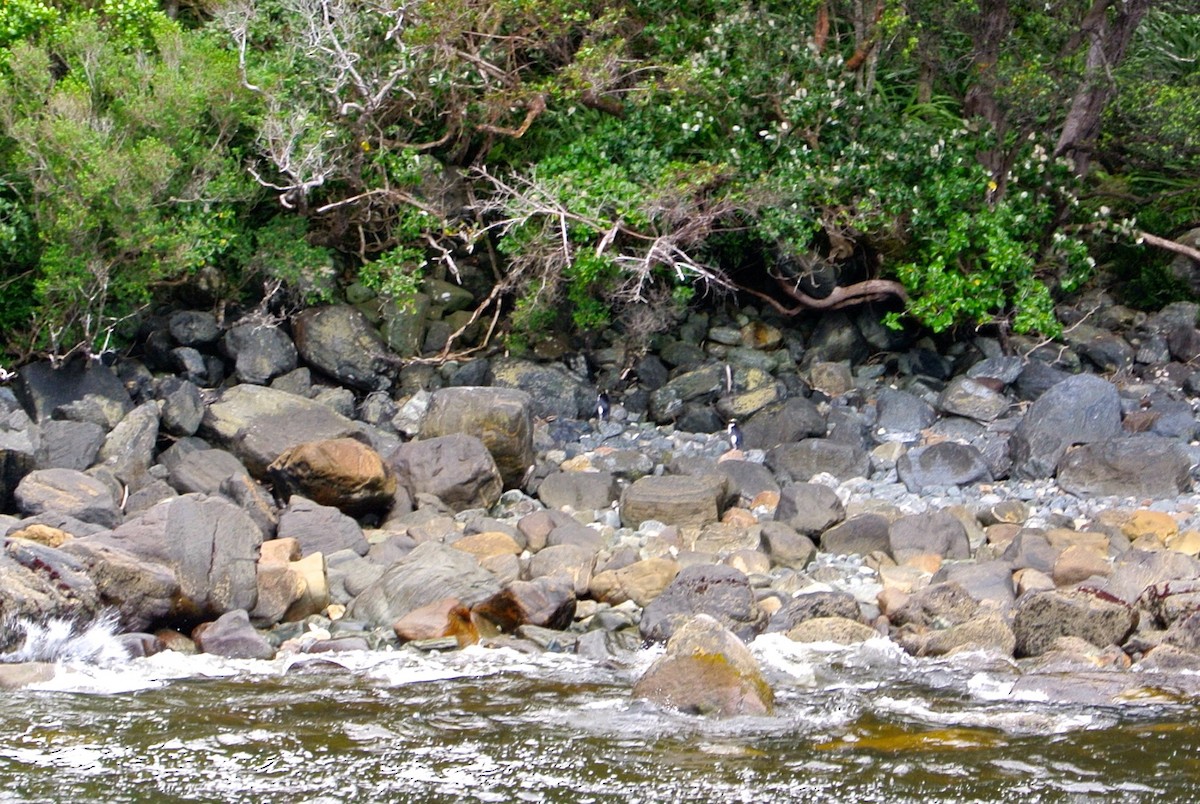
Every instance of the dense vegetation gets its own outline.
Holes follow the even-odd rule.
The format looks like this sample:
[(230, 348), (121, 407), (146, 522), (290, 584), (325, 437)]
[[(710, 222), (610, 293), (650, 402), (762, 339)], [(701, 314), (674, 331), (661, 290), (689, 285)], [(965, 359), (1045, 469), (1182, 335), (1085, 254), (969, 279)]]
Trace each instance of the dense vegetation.
[(1180, 294), (1154, 248), (1200, 224), (1200, 15), (1189, 0), (708, 0), (684, 4), (659, 0), (189, 0), (9, 0), (0, 9), (0, 312), (11, 355), (102, 348), (156, 298), (178, 293), (217, 306), (269, 296), (294, 304), (333, 297), (350, 282), (402, 299), (424, 275), (448, 276), (471, 286), (486, 307), (506, 310), (515, 336), (565, 323), (582, 332), (616, 323), (632, 333), (663, 326), (696, 295), (734, 291), (791, 313), (881, 299), (896, 323), (910, 321), (940, 331), (963, 323), (1054, 334), (1053, 302), (1107, 264), (1148, 304)]

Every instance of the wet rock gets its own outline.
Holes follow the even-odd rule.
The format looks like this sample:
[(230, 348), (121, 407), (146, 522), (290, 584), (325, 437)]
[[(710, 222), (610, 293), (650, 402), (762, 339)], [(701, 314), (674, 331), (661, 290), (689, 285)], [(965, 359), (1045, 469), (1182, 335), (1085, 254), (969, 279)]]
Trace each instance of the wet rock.
[(141, 560), (167, 567), (174, 575), (180, 589), (169, 616), (181, 619), (195, 619), (222, 614), (235, 609), (253, 610), (257, 594), (256, 566), (262, 533), (246, 513), (231, 502), (220, 498), (185, 495), (162, 502), (110, 532), (74, 540), (72, 549), (79, 545), (110, 546), (134, 555)]
[(38, 684), (54, 679), (59, 667), (56, 663), (44, 662), (21, 662), (0, 664), (0, 690), (18, 690), (34, 684)]
[(493, 361), (490, 366), (489, 375), (490, 385), (500, 388), (517, 389), (530, 395), (533, 415), (544, 419), (557, 418), (575, 419), (588, 417), (592, 414), (597, 391), (560, 364), (542, 364), (516, 359), (502, 358)]
[(1080, 496), (1131, 496), (1157, 498), (1175, 497), (1189, 489), (1192, 460), (1186, 448), (1176, 440), (1147, 434), (1142, 434), (1123, 438), (1116, 438), (1083, 446), (1067, 452), (1058, 463), (1058, 482), (1065, 491)]
[(415, 609), (397, 620), (393, 625), (393, 630), (403, 642), (453, 637), (460, 647), (477, 643), (480, 637), (478, 630), (472, 620), (470, 610), (457, 599), (452, 597), (441, 599)]
[(294, 496), (280, 515), (277, 530), (277, 538), (295, 539), (300, 546), (301, 554), (305, 556), (319, 552), (328, 555), (343, 549), (349, 549), (361, 556), (367, 554), (369, 546), (361, 528), (356, 521), (332, 506), (325, 506), (303, 497)]
[(968, 485), (982, 481), (991, 481), (992, 477), (987, 463), (978, 449), (970, 445), (947, 441), (909, 450), (897, 461), (897, 470), (901, 480), (912, 493), (921, 493), (926, 487), (935, 486), (939, 487)]
[(1091, 375), (1075, 375), (1055, 384), (1034, 401), (1013, 434), (1011, 442), (1014, 474), (1019, 477), (1032, 479), (1050, 477), (1055, 471), (1060, 460), (1070, 446), (1105, 441), (1121, 435), (1119, 395), (1115, 386), (1104, 379)]
[(469, 608), (490, 598), (501, 590), (493, 575), (481, 568), (472, 555), (445, 545), (430, 542), (418, 545), (412, 552), (386, 570), (384, 574), (354, 599), (347, 612), (348, 616), (374, 627), (391, 628), (396, 621), (413, 610), (448, 597), (455, 597)]
[(856, 620), (839, 617), (820, 617), (803, 621), (786, 632), (786, 636), (793, 641), (804, 643), (832, 643), (842, 645), (854, 645), (880, 636), (876, 630)]
[(783, 523), (805, 536), (816, 537), (845, 518), (845, 510), (836, 493), (825, 485), (805, 483), (792, 483), (784, 486), (780, 495), (780, 500), (775, 512), (775, 520)]
[(335, 507), (344, 513), (355, 516), (384, 511), (391, 505), (397, 486), (396, 478), (375, 450), (354, 438), (340, 438), (299, 444), (286, 450), (268, 466), (268, 473), (274, 482), (277, 495), (285, 499), (297, 494), (322, 505)]
[(225, 390), (218, 400), (208, 406), (199, 432), (215, 446), (226, 449), (238, 457), (255, 477), (264, 478), (268, 466), (286, 450), (301, 443), (353, 436), (360, 426), (317, 402), (273, 388), (244, 384)]
[(952, 582), (941, 582), (913, 591), (902, 604), (887, 614), (893, 627), (911, 626), (918, 631), (944, 629), (969, 622), (979, 613), (980, 605), (960, 584)]
[(494, 460), (481, 440), (461, 433), (425, 440), (409, 442), (401, 445), (387, 457), (387, 462), (394, 472), (398, 482), (414, 498), (420, 494), (432, 494), (456, 512), (473, 508), (489, 508), (499, 500), (503, 487), (503, 481)]
[(1103, 598), (1087, 591), (1056, 591), (1035, 593), (1018, 601), (1013, 620), (1013, 630), (1016, 637), (1015, 654), (1019, 657), (1040, 655), (1048, 650), (1059, 636), (1078, 636), (1098, 647), (1122, 644), (1138, 623), (1137, 612), (1127, 604)]
[(513, 632), (521, 625), (533, 625), (558, 630), (565, 630), (572, 622), (576, 607), (576, 599), (573, 584), (564, 579), (556, 577), (543, 577), (529, 581), (516, 581), (509, 584), (497, 594), (474, 607), (473, 613), (486, 618), (506, 632)]
[(421, 437), (426, 439), (458, 433), (479, 437), (490, 452), (501, 474), (506, 488), (518, 488), (529, 469), (534, 463), (532, 410), (534, 406), (533, 399), (524, 391), (508, 388), (457, 387), (441, 389), (433, 393), (421, 424)]
[(688, 712), (720, 716), (770, 714), (773, 708), (773, 694), (753, 657), (737, 636), (727, 630), (715, 619), (701, 614), (688, 619), (668, 642), (666, 652), (635, 682), (633, 696)]
[(697, 528), (718, 520), (720, 499), (724, 496), (724, 482), (711, 476), (699, 477), (669, 475), (644, 477), (631, 484), (622, 494), (620, 509), (622, 523), (628, 527), (637, 527), (644, 521), (653, 520), (682, 527)]
[(121, 521), (122, 516), (110, 488), (99, 480), (81, 472), (67, 469), (34, 470), (26, 475), (16, 487), (14, 497), (19, 510), (29, 516), (51, 513), (63, 515), (106, 528), (114, 527)]
[(256, 321), (241, 321), (226, 333), (222, 342), (224, 352), (234, 359), (234, 373), (239, 382), (264, 386), (272, 380), (296, 369), (298, 361), (298, 353), (292, 340), (281, 328)]
[(962, 523), (948, 511), (942, 510), (937, 512), (904, 516), (891, 523), (889, 530), (890, 553), (899, 564), (921, 555), (934, 555), (951, 559), (965, 559), (970, 557), (970, 547), (966, 531)]
[(803, 592), (795, 596), (771, 616), (766, 628), (766, 633), (788, 633), (807, 621), (816, 619), (837, 618), (861, 622), (861, 609), (854, 596), (846, 592), (821, 592)]
[(897, 635), (897, 642), (909, 653), (916, 656), (941, 656), (961, 651), (972, 650), (992, 651), (1007, 656), (1012, 656), (1016, 640), (1012, 628), (998, 612), (986, 612), (965, 622), (941, 629), (922, 632), (903, 632)]
[(781, 444), (769, 450), (766, 457), (766, 464), (781, 480), (785, 478), (798, 482), (807, 482), (820, 473), (829, 474), (841, 480), (867, 476), (870, 471), (870, 455), (858, 445), (837, 442), (829, 439), (810, 438), (799, 442)]
[(96, 584), (86, 573), (86, 566), (70, 553), (23, 539), (8, 539), (0, 544), (0, 614), (0, 653), (13, 648), (18, 630), (12, 625), (21, 619), (41, 623), (50, 618), (70, 619), (89, 618), (97, 614), (102, 605)]
[(388, 350), (382, 338), (359, 309), (347, 305), (334, 305), (306, 309), (293, 318), (292, 324), (296, 350), (307, 364), (343, 384), (364, 391), (382, 390), (390, 388), (398, 360)]
[(644, 608), (640, 629), (644, 638), (655, 641), (667, 641), (682, 624), (697, 614), (707, 614), (745, 640), (753, 639), (766, 625), (767, 615), (759, 607), (746, 575), (734, 568), (720, 565), (698, 564), (683, 568), (669, 586)]
[(215, 620), (197, 627), (192, 633), (192, 637), (202, 652), (231, 658), (246, 659), (272, 659), (276, 651), (270, 644), (250, 623), (248, 613), (244, 610), (240, 609), (228, 612)]

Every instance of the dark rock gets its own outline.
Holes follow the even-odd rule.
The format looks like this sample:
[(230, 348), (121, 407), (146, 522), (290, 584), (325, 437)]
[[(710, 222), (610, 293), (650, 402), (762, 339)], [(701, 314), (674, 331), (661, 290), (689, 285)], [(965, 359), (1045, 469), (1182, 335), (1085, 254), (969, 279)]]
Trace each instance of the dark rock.
[[(39, 426), (40, 442), (37, 453), (37, 468), (42, 469), (56, 468), (83, 471), (93, 464), (106, 437), (106, 431), (99, 425), (89, 422), (78, 422), (63, 420), (49, 420)], [(0, 440), (7, 440), (0, 436)]]
[(457, 387), (441, 389), (433, 393), (421, 424), (421, 438), (430, 438), (460, 433), (479, 437), (492, 455), (507, 488), (518, 488), (530, 466), (535, 462), (532, 413), (535, 404), (527, 392), (510, 388)]
[(878, 514), (867, 513), (853, 517), (825, 531), (820, 538), (821, 549), (829, 553), (845, 555), (856, 554), (865, 556), (875, 552), (882, 552), (890, 555), (891, 545), (889, 537), (890, 523), (888, 519)]
[(947, 441), (909, 450), (897, 461), (897, 470), (900, 478), (910, 492), (920, 493), (928, 486), (960, 486), (993, 479), (980, 451), (973, 446)]
[(227, 476), (222, 482), (219, 488), (219, 493), (235, 503), (245, 511), (260, 529), (267, 540), (276, 538), (278, 518), (274, 503), (264, 488), (248, 475), (239, 473)]
[(1009, 563), (1013, 569), (1031, 568), (1050, 576), (1061, 550), (1051, 545), (1042, 531), (1031, 529), (1021, 529), (1005, 549), (1001, 557), (1003, 561)]
[(499, 500), (504, 484), (494, 460), (482, 441), (472, 436), (456, 434), (426, 440), (404, 443), (385, 459), (393, 470), (399, 484), (414, 498), (419, 494), (432, 494), (456, 511), (472, 508), (489, 508)]
[(726, 478), (730, 504), (737, 504), (743, 507), (750, 507), (754, 500), (764, 494), (780, 494), (780, 487), (769, 470), (761, 464), (747, 461), (735, 460), (723, 460), (716, 464), (715, 471)]
[(822, 315), (808, 343), (808, 348), (804, 356), (805, 366), (815, 362), (830, 362), (849, 361), (853, 366), (865, 359), (869, 354), (870, 346), (845, 312), (838, 311)]
[(769, 405), (756, 413), (741, 425), (747, 448), (770, 449), (779, 445), (800, 441), (807, 438), (824, 436), (827, 430), (826, 422), (814, 403), (803, 397), (792, 397), (782, 402)]
[(204, 311), (179, 310), (172, 313), (168, 320), (168, 330), (176, 342), (184, 346), (201, 346), (215, 342), (220, 337), (220, 328), (216, 318), (212, 313)]
[(281, 328), (256, 321), (241, 321), (226, 333), (222, 342), (223, 349), (234, 361), (234, 374), (239, 382), (263, 385), (297, 368), (298, 354), (292, 339)]
[(942, 510), (935, 512), (904, 516), (892, 523), (889, 529), (890, 552), (897, 562), (902, 563), (919, 555), (932, 554), (951, 559), (965, 559), (970, 557), (970, 547), (966, 531), (961, 521), (948, 511)]
[(159, 430), (159, 408), (154, 402), (147, 402), (132, 410), (108, 435), (97, 456), (97, 460), (112, 472), (122, 483), (135, 489), (148, 481), (147, 472), (154, 458)]
[(950, 582), (959, 585), (975, 600), (981, 603), (987, 603), (995, 609), (1008, 610), (1015, 601), (1015, 592), (1012, 574), (1012, 566), (1005, 561), (994, 560), (992, 561), (955, 563), (943, 565), (933, 577), (930, 583), (935, 584)]
[(1200, 559), (1174, 551), (1145, 551), (1131, 548), (1122, 553), (1114, 560), (1112, 573), (1102, 587), (1101, 591), (1131, 605), (1138, 601), (1148, 588), (1160, 586), (1171, 581), (1192, 579), (1200, 576)]
[(812, 539), (782, 522), (768, 521), (761, 525), (761, 540), (773, 565), (801, 569), (808, 565), (818, 550)]
[(675, 376), (665, 385), (651, 393), (649, 412), (652, 419), (659, 424), (671, 423), (682, 416), (686, 403), (697, 402), (703, 405), (714, 400), (726, 388), (727, 380), (724, 365), (711, 363)]
[(343, 384), (361, 390), (370, 391), (390, 388), (398, 362), (397, 358), (389, 352), (382, 338), (358, 309), (347, 305), (334, 305), (306, 309), (296, 316), (292, 323), (296, 349), (307, 364)]
[(1104, 441), (1121, 435), (1119, 394), (1114, 384), (1093, 375), (1076, 375), (1054, 385), (1032, 404), (1012, 437), (1013, 473), (1022, 478), (1043, 478), (1053, 475), (1059, 461), (1070, 446)]
[(172, 457), (168, 464), (169, 468), (168, 483), (180, 493), (201, 493), (209, 495), (216, 494), (226, 479), (234, 475), (248, 476), (246, 469), (234, 455), (224, 450), (214, 449), (205, 449), (194, 451), (183, 451)]
[(111, 400), (119, 405), (123, 411), (131, 410), (133, 405), (125, 386), (112, 370), (106, 366), (87, 360), (71, 360), (59, 369), (54, 369), (48, 361), (30, 363), (20, 368), (14, 390), (29, 414), (37, 422), (48, 420), (57, 408), (91, 395)]
[(721, 565), (698, 564), (683, 568), (663, 593), (648, 604), (643, 611), (640, 629), (644, 638), (655, 641), (666, 641), (685, 623), (696, 614), (708, 614), (743, 640), (749, 640), (761, 632), (766, 623), (767, 615), (758, 606), (752, 589), (746, 576), (734, 568)]
[(725, 716), (771, 714), (773, 707), (773, 694), (755, 660), (747, 648), (715, 619), (702, 614), (688, 619), (668, 642), (665, 654), (654, 662), (634, 685), (633, 696), (687, 712)]
[(0, 653), (13, 648), (17, 635), (16, 623), (20, 620), (43, 623), (50, 618), (70, 619), (87, 619), (97, 614), (101, 606), (96, 586), (86, 573), (84, 565), (66, 552), (22, 539), (10, 539), (0, 543), (0, 617)]
[(1085, 445), (1065, 453), (1058, 464), (1058, 482), (1065, 491), (1080, 496), (1131, 496), (1155, 498), (1173, 498), (1189, 489), (1192, 460), (1186, 448), (1176, 440), (1148, 434), (1140, 434)]
[(1059, 636), (1079, 637), (1098, 647), (1122, 644), (1137, 625), (1137, 612), (1129, 605), (1101, 597), (1086, 591), (1050, 591), (1030, 594), (1018, 601), (1014, 616), (1013, 629), (1016, 639), (1016, 656), (1037, 656), (1049, 650)]
[(793, 483), (783, 486), (780, 496), (780, 500), (775, 512), (775, 520), (784, 523), (798, 532), (807, 536), (816, 537), (845, 518), (845, 510), (836, 493), (832, 489), (819, 484)]
[(1025, 368), (1025, 362), (1022, 358), (1014, 356), (998, 356), (985, 359), (971, 366), (966, 373), (967, 377), (974, 379), (996, 380), (1001, 386), (1006, 386), (1016, 382)]
[(514, 632), (519, 626), (527, 624), (564, 631), (572, 622), (576, 606), (574, 585), (562, 577), (543, 577), (528, 581), (516, 581), (508, 585), (499, 593), (474, 607), (473, 612), (494, 623), (506, 632)]
[(798, 594), (772, 615), (766, 629), (766, 633), (786, 633), (807, 620), (835, 617), (857, 621), (863, 620), (860, 607), (854, 596), (846, 592), (831, 592), (810, 592)]
[(1054, 367), (1040, 360), (1030, 360), (1025, 366), (1014, 385), (1019, 398), (1026, 401), (1036, 400), (1052, 387), (1072, 376), (1067, 372)]
[(870, 469), (870, 456), (866, 451), (854, 445), (841, 443), (825, 439), (806, 439), (799, 442), (781, 444), (769, 450), (766, 459), (766, 464), (781, 480), (785, 478), (798, 482), (806, 482), (818, 474), (827, 473), (841, 480), (868, 476)]
[(656, 355), (651, 354), (641, 358), (635, 365), (635, 372), (640, 384), (649, 391), (655, 391), (667, 383), (669, 379), (669, 371), (660, 358)]
[(911, 626), (916, 629), (943, 629), (969, 622), (979, 611), (980, 605), (959, 583), (942, 582), (919, 589), (913, 592), (903, 604), (888, 616), (893, 627)]
[(161, 423), (164, 430), (175, 436), (190, 436), (195, 434), (203, 418), (204, 404), (199, 389), (194, 383), (174, 377), (167, 377), (157, 384), (156, 395), (162, 404), (161, 413)]
[(231, 658), (246, 659), (272, 659), (276, 651), (263, 636), (251, 626), (248, 614), (245, 610), (238, 609), (224, 614), (215, 620), (197, 627), (192, 633), (192, 637), (202, 652)]
[(928, 402), (909, 392), (886, 388), (882, 388), (877, 397), (877, 426), (885, 431), (904, 433), (917, 433), (932, 425), (938, 417), (937, 411)]
[(15, 410), (0, 420), (0, 511), (11, 511), (12, 496), (19, 484), (26, 475), (37, 467), (41, 439), (38, 431), (23, 411)]
[(962, 416), (982, 422), (990, 422), (1002, 416), (1009, 408), (1009, 400), (1002, 394), (980, 380), (963, 376), (952, 379), (939, 398), (939, 407), (947, 414)]
[(539, 418), (548, 419), (553, 418), (586, 419), (592, 415), (596, 394), (596, 390), (560, 364), (540, 364), (517, 359), (503, 358), (494, 360), (490, 365), (489, 374), (490, 385), (501, 388), (516, 389), (526, 392), (532, 400), (533, 414)]
[(277, 538), (293, 538), (299, 543), (302, 556), (319, 552), (328, 555), (342, 549), (349, 549), (361, 556), (367, 555), (369, 545), (358, 523), (334, 507), (321, 505), (304, 497), (294, 496), (280, 515), (276, 532)]

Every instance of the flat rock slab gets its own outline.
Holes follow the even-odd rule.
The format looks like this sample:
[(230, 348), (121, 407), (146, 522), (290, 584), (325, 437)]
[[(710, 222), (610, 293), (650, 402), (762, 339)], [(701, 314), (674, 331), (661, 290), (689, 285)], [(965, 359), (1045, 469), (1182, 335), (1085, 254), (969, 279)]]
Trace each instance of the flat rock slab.
[(634, 482), (623, 493), (620, 506), (622, 523), (628, 527), (638, 527), (643, 521), (652, 520), (684, 527), (699, 528), (711, 522), (717, 522), (719, 514), (719, 502), (724, 492), (724, 481), (710, 476), (695, 477), (691, 476), (669, 475), (644, 477)]
[(1059, 462), (1057, 474), (1059, 484), (1067, 492), (1081, 496), (1129, 496), (1159, 498), (1171, 498), (1187, 491), (1190, 486), (1191, 459), (1185, 446), (1174, 439), (1151, 435), (1137, 435), (1125, 438), (1117, 438), (1083, 446), (1067, 452)]

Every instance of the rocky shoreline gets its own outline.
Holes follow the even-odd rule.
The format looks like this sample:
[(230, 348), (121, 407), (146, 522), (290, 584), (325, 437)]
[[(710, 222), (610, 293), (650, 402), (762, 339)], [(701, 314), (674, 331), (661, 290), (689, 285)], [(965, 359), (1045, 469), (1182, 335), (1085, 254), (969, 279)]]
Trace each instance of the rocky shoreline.
[[(829, 315), (802, 331), (746, 310), (729, 316), (693, 315), (650, 351), (636, 354), (614, 338), (585, 355), (553, 353), (542, 359), (501, 355), (445, 364), (400, 359), (359, 309), (345, 304), (305, 311), (287, 324), (250, 317), (226, 327), (204, 311), (175, 312), (150, 328), (135, 358), (24, 366), (0, 396), (0, 590), (0, 686), (25, 684), (50, 671), (21, 649), (20, 622), (64, 618), (83, 623), (112, 611), (131, 655), (198, 650), (233, 657), (383, 648), (450, 649), (474, 643), (563, 651), (612, 662), (647, 642), (667, 643), (667, 651), (636, 685), (635, 694), (688, 710), (725, 713), (770, 711), (771, 691), (742, 644), (765, 632), (807, 642), (852, 643), (886, 636), (913, 655), (1013, 662), (1031, 690), (1045, 690), (1048, 677), (1070, 674), (1051, 694), (1099, 701), (1151, 688), (1192, 698), (1200, 690), (1200, 517), (1195, 480), (1200, 307), (1180, 303), (1149, 317), (1094, 298), (1091, 306), (1060, 311), (1069, 329), (1061, 344), (1014, 342), (1016, 356), (984, 337), (946, 350), (881, 329), (868, 312)], [(737, 419), (745, 442), (733, 450), (724, 425)], [(598, 388), (612, 400), (607, 419), (594, 415)]]

